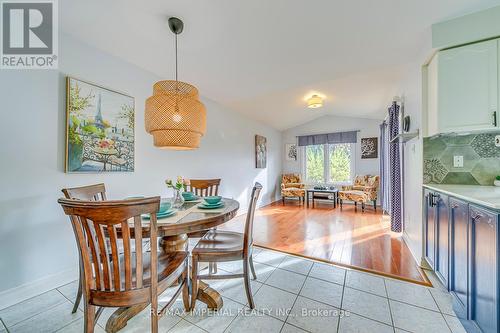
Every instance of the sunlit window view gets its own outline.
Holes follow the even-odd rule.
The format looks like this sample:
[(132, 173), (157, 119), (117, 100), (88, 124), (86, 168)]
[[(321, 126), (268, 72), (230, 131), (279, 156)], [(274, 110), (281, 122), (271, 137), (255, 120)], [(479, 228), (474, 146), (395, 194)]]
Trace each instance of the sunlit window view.
[(306, 177), (307, 181), (311, 182), (318, 183), (324, 182), (325, 178), (324, 176), (325, 166), (325, 156), (324, 151), (325, 145), (312, 145), (310, 146), (306, 146)]
[(345, 183), (350, 181), (352, 176), (352, 164), (353, 149), (352, 144), (327, 144), (323, 145), (313, 145), (305, 147), (305, 166), (306, 180), (311, 183)]
[(351, 159), (352, 155), (351, 148), (351, 144), (330, 144), (329, 147), (329, 181), (333, 183), (340, 182), (346, 182), (350, 181), (351, 177)]

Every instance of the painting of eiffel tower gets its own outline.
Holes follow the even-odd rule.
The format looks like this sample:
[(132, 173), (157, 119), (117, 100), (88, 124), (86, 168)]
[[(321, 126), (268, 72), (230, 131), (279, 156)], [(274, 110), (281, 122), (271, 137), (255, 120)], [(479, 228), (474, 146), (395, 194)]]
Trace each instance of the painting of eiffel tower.
[(133, 97), (77, 79), (67, 77), (67, 109), (66, 162), (65, 168), (66, 172), (81, 172), (79, 173), (134, 171), (134, 165), (135, 139), (134, 135), (135, 115), (135, 102)]

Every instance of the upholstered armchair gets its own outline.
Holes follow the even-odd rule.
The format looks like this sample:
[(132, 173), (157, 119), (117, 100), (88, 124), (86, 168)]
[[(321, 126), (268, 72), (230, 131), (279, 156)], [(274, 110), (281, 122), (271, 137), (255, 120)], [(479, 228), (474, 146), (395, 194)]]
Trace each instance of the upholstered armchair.
[(281, 193), (283, 204), (285, 203), (285, 198), (290, 197), (298, 197), (300, 201), (304, 202), (305, 196), (305, 184), (302, 182), (300, 174), (283, 174), (282, 177), (281, 189)]
[(373, 201), (375, 205), (376, 204), (378, 188), (379, 186), (379, 175), (357, 175), (354, 180), (353, 185), (347, 186), (342, 186), (342, 191), (362, 191), (368, 196), (369, 200)]

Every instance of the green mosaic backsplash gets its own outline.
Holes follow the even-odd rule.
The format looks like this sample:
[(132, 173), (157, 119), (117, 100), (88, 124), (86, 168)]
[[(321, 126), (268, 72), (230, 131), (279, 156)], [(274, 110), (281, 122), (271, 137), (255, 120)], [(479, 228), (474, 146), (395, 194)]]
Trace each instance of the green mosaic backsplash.
[[(499, 133), (488, 133), (461, 135), (443, 135), (438, 137), (426, 138), (423, 139), (423, 151), (424, 163), (423, 168), (424, 172), (423, 179), (424, 183), (451, 184), (476, 185), (492, 185), (496, 176), (500, 174), (500, 147), (495, 147), (495, 135), (499, 135)], [(453, 157), (460, 154), (464, 159), (464, 164), (462, 168), (457, 168), (453, 167)]]

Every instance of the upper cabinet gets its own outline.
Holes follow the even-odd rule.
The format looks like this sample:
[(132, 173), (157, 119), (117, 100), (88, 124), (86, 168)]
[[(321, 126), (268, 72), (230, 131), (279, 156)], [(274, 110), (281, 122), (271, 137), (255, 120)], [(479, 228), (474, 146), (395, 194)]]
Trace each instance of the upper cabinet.
[(498, 114), (499, 96), (499, 65), (500, 61), (499, 40), (496, 39), (441, 51), (434, 57), (427, 67), (427, 135), (430, 136), (441, 133), (496, 129), (499, 124)]

